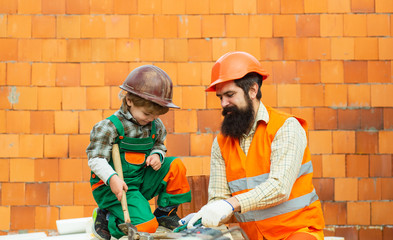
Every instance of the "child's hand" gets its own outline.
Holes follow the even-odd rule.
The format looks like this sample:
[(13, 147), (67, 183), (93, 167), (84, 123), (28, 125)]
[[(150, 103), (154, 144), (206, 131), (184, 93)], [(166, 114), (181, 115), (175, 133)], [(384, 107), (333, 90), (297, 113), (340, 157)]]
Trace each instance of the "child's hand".
[(127, 184), (122, 180), (119, 177), (119, 176), (115, 174), (110, 179), (109, 183), (111, 190), (116, 196), (120, 202), (123, 194), (123, 189), (126, 193), (128, 189), (128, 188)]
[(155, 154), (148, 156), (146, 160), (146, 164), (147, 166), (151, 166), (155, 171), (159, 170), (161, 167), (161, 163), (160, 158), (158, 154)]

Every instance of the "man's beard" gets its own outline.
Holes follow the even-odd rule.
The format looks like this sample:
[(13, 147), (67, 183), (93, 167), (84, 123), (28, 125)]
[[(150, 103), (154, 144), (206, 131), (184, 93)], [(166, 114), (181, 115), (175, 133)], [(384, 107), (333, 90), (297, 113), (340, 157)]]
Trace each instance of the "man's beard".
[[(254, 120), (254, 111), (252, 103), (250, 98), (246, 96), (247, 105), (245, 109), (240, 109), (236, 106), (232, 106), (223, 108), (222, 114), (224, 117), (221, 127), (221, 133), (225, 136), (233, 137), (238, 139), (248, 132)], [(230, 115), (226, 113), (231, 112)]]

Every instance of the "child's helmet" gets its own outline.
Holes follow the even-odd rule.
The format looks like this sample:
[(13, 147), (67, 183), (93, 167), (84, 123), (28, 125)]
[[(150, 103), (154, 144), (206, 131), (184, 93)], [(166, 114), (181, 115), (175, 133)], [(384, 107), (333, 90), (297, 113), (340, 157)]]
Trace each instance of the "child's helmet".
[(144, 65), (134, 69), (127, 77), (123, 83), (120, 88), (128, 92), (130, 92), (140, 97), (153, 102), (157, 104), (165, 107), (174, 108), (180, 108), (172, 103), (172, 82), (169, 76), (160, 68), (153, 65)]
[(265, 80), (269, 75), (262, 67), (259, 61), (253, 56), (248, 53), (239, 51), (229, 52), (220, 57), (213, 66), (211, 76), (211, 83), (205, 91), (216, 91), (216, 85), (223, 82), (230, 81), (242, 78), (248, 73), (255, 72), (262, 76), (262, 80)]

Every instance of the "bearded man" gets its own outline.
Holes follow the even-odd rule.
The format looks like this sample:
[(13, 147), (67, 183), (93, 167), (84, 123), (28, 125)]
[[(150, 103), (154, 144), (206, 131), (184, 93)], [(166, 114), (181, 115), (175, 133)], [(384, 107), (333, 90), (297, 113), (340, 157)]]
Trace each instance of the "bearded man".
[(201, 218), (203, 226), (212, 227), (226, 223), (234, 214), (240, 226), (246, 233), (250, 239), (280, 239), (293, 240), (298, 239), (323, 240), (324, 221), (320, 202), (312, 183), (313, 170), (307, 140), (307, 125), (305, 120), (279, 111), (263, 104), (261, 100), (261, 84), (269, 76), (256, 58), (246, 52), (231, 52), (222, 56), (213, 66), (211, 84), (205, 91), (215, 91), (221, 102), (224, 119), (222, 125), (220, 134), (214, 139), (211, 155), (211, 167), (208, 194), (209, 203), (201, 208), (188, 223), (188, 227), (192, 228), (195, 222)]

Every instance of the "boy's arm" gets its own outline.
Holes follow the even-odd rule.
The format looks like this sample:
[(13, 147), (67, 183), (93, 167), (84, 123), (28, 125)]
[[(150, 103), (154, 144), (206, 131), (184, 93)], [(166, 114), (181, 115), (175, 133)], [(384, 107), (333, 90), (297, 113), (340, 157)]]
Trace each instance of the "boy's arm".
[(109, 181), (112, 176), (116, 173), (112, 167), (110, 166), (108, 162), (105, 158), (96, 157), (88, 160), (88, 164), (92, 171), (107, 185), (109, 185)]

